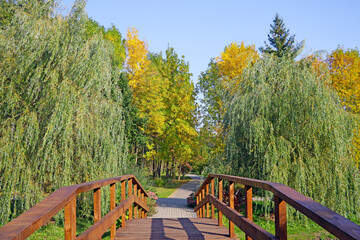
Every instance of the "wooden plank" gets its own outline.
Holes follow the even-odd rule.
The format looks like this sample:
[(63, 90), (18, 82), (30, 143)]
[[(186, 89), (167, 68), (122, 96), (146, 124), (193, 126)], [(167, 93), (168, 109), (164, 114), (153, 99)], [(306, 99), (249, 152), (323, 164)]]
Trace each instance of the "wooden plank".
[[(141, 193), (141, 197), (142, 203), (143, 201), (146, 205), (146, 200), (145, 202), (146, 198), (144, 197), (144, 193)], [(141, 210), (142, 218), (145, 218), (145, 211), (143, 209)]]
[(117, 240), (124, 239), (190, 239), (194, 240), (201, 239), (232, 239), (228, 237), (228, 229), (225, 227), (221, 227), (217, 226), (217, 219), (197, 218), (164, 218), (160, 219), (154, 218), (156, 219), (135, 219), (128, 221), (126, 228), (119, 228), (116, 237)]
[[(135, 219), (138, 218), (137, 215), (138, 210), (136, 209), (138, 208), (137, 205), (134, 205), (134, 217)], [(137, 184), (134, 184), (134, 191), (133, 195), (136, 196), (137, 196)]]
[[(123, 181), (121, 181), (121, 200), (120, 200), (121, 202), (125, 200), (126, 198), (126, 184), (125, 180)], [(125, 227), (125, 211), (121, 217), (121, 227)]]
[(130, 207), (132, 203), (136, 200), (134, 196), (129, 197), (129, 198), (122, 202), (115, 208), (103, 217), (103, 218), (99, 220), (89, 228), (79, 235), (76, 239), (101, 239), (102, 236), (115, 221), (122, 215), (123, 215), (126, 210)]
[[(211, 181), (211, 195), (215, 195), (214, 190), (214, 178), (212, 178)], [(211, 219), (215, 219), (214, 207), (211, 203)]]
[[(196, 206), (199, 202), (199, 195), (196, 195)], [(200, 211), (199, 210), (197, 211), (196, 212), (198, 219), (200, 216)]]
[[(204, 205), (202, 209), (202, 213), (204, 218), (206, 217), (206, 206)], [(202, 191), (202, 199), (205, 199), (206, 195), (205, 197), (205, 188), (203, 188)]]
[(280, 238), (278, 239), (281, 240), (286, 240), (287, 238), (287, 223), (286, 206), (286, 202), (278, 197), (279, 196), (274, 195), (275, 207), (275, 229), (276, 237)]
[[(245, 217), (249, 219), (251, 221), (253, 221), (253, 210), (252, 191), (252, 187), (247, 185), (246, 184), (244, 188), (245, 196)], [(252, 240), (252, 238), (250, 236), (246, 235), (246, 240)]]
[[(223, 181), (222, 179), (218, 179), (218, 181), (219, 201), (222, 202), (223, 196)], [(218, 214), (218, 224), (219, 226), (223, 226), (223, 220), (222, 222), (223, 216), (223, 215), (221, 211), (219, 209)]]
[[(145, 204), (147, 207), (147, 198), (144, 194), (145, 200)], [(147, 212), (145, 211), (144, 210), (145, 214), (145, 218), (147, 218)]]
[[(133, 194), (132, 190), (133, 182), (132, 184), (132, 179), (129, 179), (128, 182), (128, 197), (132, 196)], [(129, 219), (130, 221), (133, 217), (133, 209), (131, 205), (129, 208)]]
[(217, 198), (212, 195), (209, 195), (204, 199), (195, 207), (195, 211), (200, 208), (204, 206), (205, 206), (206, 202), (209, 201), (220, 211), (223, 212), (224, 216), (228, 218), (230, 222), (231, 221), (254, 240), (269, 239), (274, 239), (272, 240), (279, 239), (273, 235), (262, 228), (239, 213), (234, 209), (231, 208), (224, 203), (219, 201)]
[[(110, 185), (110, 210), (113, 210), (116, 206), (116, 185), (117, 184), (113, 183), (111, 184)], [(116, 222), (112, 225), (111, 226), (110, 233), (110, 237), (112, 240), (115, 239), (116, 231)]]
[[(206, 217), (209, 218), (210, 216), (209, 203), (207, 203), (206, 206)], [(207, 184), (206, 187), (206, 195), (210, 194), (209, 193), (209, 184)]]
[[(200, 192), (199, 196), (198, 194), (199, 198), (199, 202), (201, 202), (203, 198), (202, 197), (202, 192)], [(200, 208), (199, 211), (200, 218), (204, 217), (203, 216), (202, 212), (202, 208)]]
[(101, 188), (96, 188), (98, 189), (94, 189), (94, 198), (93, 196), (94, 202), (94, 223), (95, 223), (101, 219)]
[[(139, 207), (138, 212), (138, 218), (142, 218), (141, 211), (141, 207)], [(138, 195), (137, 195), (141, 200), (141, 189), (138, 189)]]
[[(231, 209), (234, 209), (234, 182), (230, 181), (229, 182), (229, 205)], [(234, 229), (234, 224), (229, 218), (229, 235), (230, 237), (234, 237), (235, 236)]]
[(65, 206), (64, 217), (64, 229), (65, 233), (64, 234), (65, 240), (72, 240), (76, 238), (76, 197), (75, 197)]

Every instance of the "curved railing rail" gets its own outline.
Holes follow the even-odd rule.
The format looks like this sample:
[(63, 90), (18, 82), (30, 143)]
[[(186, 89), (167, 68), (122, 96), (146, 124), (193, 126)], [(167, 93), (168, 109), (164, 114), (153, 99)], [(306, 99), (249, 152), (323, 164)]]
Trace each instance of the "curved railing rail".
[[(222, 226), (222, 216), (225, 215), (229, 220), (229, 232), (231, 237), (234, 237), (234, 224), (238, 226), (246, 235), (246, 239), (287, 239), (287, 227), (286, 204), (290, 205), (322, 227), (340, 239), (360, 239), (360, 226), (356, 224), (326, 207), (318, 203), (289, 187), (285, 185), (277, 183), (227, 175), (215, 174), (209, 174), (196, 193), (197, 205), (194, 209), (197, 213), (197, 217), (210, 217), (209, 208), (209, 204), (212, 204), (211, 211), (211, 218), (214, 218), (214, 206), (219, 210), (219, 225)], [(252, 204), (252, 188), (254, 187), (270, 191), (274, 194), (275, 208), (275, 236), (260, 227), (252, 222), (253, 213)], [(234, 210), (234, 183), (238, 183), (244, 185), (245, 195), (245, 217)], [(223, 179), (229, 181), (229, 207), (222, 202)], [(219, 195), (217, 199), (214, 195), (214, 179), (218, 178)], [(211, 193), (209, 193), (209, 185)]]
[[(100, 239), (103, 234), (111, 227), (111, 239), (115, 239), (116, 227), (116, 220), (122, 217), (122, 227), (125, 227), (125, 213), (129, 208), (129, 219), (135, 218), (146, 218), (148, 210), (147, 203), (147, 194), (134, 175), (126, 175), (122, 176), (64, 187), (57, 190), (43, 200), (15, 219), (0, 229), (0, 239), (25, 239), (33, 233), (60, 211), (65, 208), (64, 220), (65, 240), (80, 239)], [(94, 196), (94, 224), (76, 238), (76, 195), (93, 190)], [(103, 217), (101, 215), (101, 187), (110, 185), (110, 207), (111, 211)], [(121, 182), (121, 203), (116, 207), (116, 183)], [(128, 197), (126, 200), (126, 181), (128, 181)]]

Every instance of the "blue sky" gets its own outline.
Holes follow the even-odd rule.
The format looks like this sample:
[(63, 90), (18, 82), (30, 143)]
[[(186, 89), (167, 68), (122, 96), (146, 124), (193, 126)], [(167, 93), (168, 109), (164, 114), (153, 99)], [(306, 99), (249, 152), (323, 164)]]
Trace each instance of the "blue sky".
[[(86, 9), (90, 17), (106, 27), (114, 24), (125, 37), (128, 27), (134, 27), (138, 29), (140, 37), (148, 42), (149, 50), (154, 52), (165, 51), (168, 45), (172, 46), (180, 56), (184, 55), (190, 66), (190, 71), (194, 74), (193, 79), (195, 83), (200, 72), (206, 70), (210, 59), (219, 55), (223, 51), (225, 46), (231, 43), (244, 41), (246, 45), (255, 44), (256, 48), (263, 46), (269, 32), (272, 21), (277, 12), (283, 18), (286, 26), (298, 42), (305, 39), (305, 48), (302, 55), (321, 50), (332, 51), (340, 45), (346, 48), (360, 47), (360, 0), (343, 0), (339, 1), (329, 0), (275, 1), (265, 0), (260, 1), (254, 0), (233, 1), (191, 0), (164, 0), (142, 1), (134, 0), (130, 1), (114, 0), (88, 0)], [(70, 7), (75, 0), (62, 0), (63, 4)]]

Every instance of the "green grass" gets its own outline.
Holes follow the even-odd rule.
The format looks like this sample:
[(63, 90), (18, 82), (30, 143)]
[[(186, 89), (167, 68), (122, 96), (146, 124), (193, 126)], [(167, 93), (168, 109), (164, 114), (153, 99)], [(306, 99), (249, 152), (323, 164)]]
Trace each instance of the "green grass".
[[(60, 224), (57, 224), (53, 221), (49, 221), (48, 223), (43, 226), (29, 237), (26, 239), (33, 240), (55, 240), (64, 239), (64, 226)], [(92, 222), (89, 221), (85, 219), (79, 219), (78, 217), (77, 222), (77, 236), (91, 226)], [(110, 230), (107, 230), (103, 235), (102, 239), (106, 240), (110, 239)], [(117, 223), (117, 227), (121, 226)]]
[(157, 195), (160, 198), (166, 198), (171, 195), (174, 191), (182, 185), (190, 181), (192, 179), (189, 177), (184, 177), (186, 178), (182, 180), (172, 179), (168, 180), (170, 181), (166, 181), (166, 177), (164, 176), (160, 176), (162, 177), (155, 180), (155, 185), (152, 189)]

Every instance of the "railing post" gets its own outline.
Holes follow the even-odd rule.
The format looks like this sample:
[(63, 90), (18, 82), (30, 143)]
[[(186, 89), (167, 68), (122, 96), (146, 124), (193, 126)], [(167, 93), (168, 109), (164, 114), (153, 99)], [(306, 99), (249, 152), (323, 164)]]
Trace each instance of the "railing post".
[[(139, 205), (138, 214), (138, 218), (142, 218), (141, 211), (142, 210), (140, 206)], [(143, 201), (141, 199), (141, 189), (139, 185), (138, 194), (138, 198), (141, 200), (139, 201)]]
[[(126, 197), (126, 187), (125, 183), (126, 184), (125, 180), (123, 181), (121, 181), (121, 202), (124, 201), (125, 201)], [(125, 211), (124, 214), (122, 216), (122, 222), (121, 227), (125, 227)]]
[(98, 188), (94, 189), (94, 223), (95, 223), (101, 219), (101, 188)]
[[(229, 202), (230, 208), (234, 209), (234, 183), (233, 181), (229, 181)], [(229, 234), (232, 239), (235, 236), (234, 231), (234, 224), (229, 218)]]
[[(137, 211), (138, 213), (137, 208), (138, 208), (136, 204), (134, 204), (134, 219), (138, 218), (137, 215)], [(134, 187), (134, 195), (136, 198), (137, 194), (137, 185), (135, 182)]]
[[(197, 195), (196, 198), (196, 205), (200, 204), (199, 203), (199, 195)], [(200, 210), (199, 210), (196, 212), (197, 214), (198, 219), (200, 216)]]
[[(209, 218), (210, 216), (209, 215), (210, 211), (209, 206), (209, 202), (207, 202), (206, 205), (206, 217)], [(209, 184), (206, 184), (206, 196), (209, 195)]]
[[(202, 206), (199, 210), (200, 214), (200, 218), (204, 217), (203, 216), (203, 209)], [(199, 196), (199, 202), (203, 201), (202, 200), (202, 191), (200, 191)]]
[[(110, 184), (110, 210), (113, 210), (115, 208), (116, 204), (116, 184), (114, 183), (112, 184)], [(110, 236), (112, 240), (115, 239), (116, 231), (116, 222), (111, 226), (110, 235)]]
[[(219, 194), (218, 198), (220, 202), (222, 202), (223, 196), (223, 180), (219, 178), (218, 181), (218, 189), (219, 193), (217, 194)], [(223, 226), (223, 220), (222, 222), (223, 216), (223, 215), (221, 211), (219, 209), (218, 214), (218, 224), (219, 226)]]
[[(145, 199), (144, 194), (143, 192), (141, 195), (142, 202), (145, 203), (144, 197)], [(144, 216), (145, 212), (144, 209), (141, 210), (142, 214), (142, 218), (145, 218), (145, 214)]]
[[(147, 207), (147, 197), (145, 195), (145, 204)], [(145, 210), (145, 218), (147, 218), (147, 212)]]
[(65, 235), (64, 233), (65, 239), (66, 240), (72, 240), (76, 238), (76, 197), (75, 197), (65, 206), (64, 221), (64, 227)]
[(276, 237), (280, 240), (286, 240), (287, 238), (287, 223), (286, 206), (286, 202), (278, 197), (278, 196), (274, 194), (275, 206), (275, 231)]
[[(206, 208), (204, 204), (202, 208), (203, 215), (204, 219), (206, 216)], [(202, 191), (202, 199), (206, 198), (205, 197), (205, 188), (203, 188)]]
[[(132, 196), (133, 192), (132, 194), (132, 179), (129, 179), (128, 182), (128, 197)], [(133, 217), (133, 210), (132, 208), (133, 204), (131, 204), (131, 206), (129, 208), (129, 219), (130, 221)]]
[[(211, 195), (215, 196), (214, 195), (214, 178), (212, 178), (211, 181)], [(212, 203), (211, 205), (211, 219), (215, 219), (214, 209), (214, 205)]]
[[(252, 202), (253, 204), (252, 197), (252, 187), (247, 185), (246, 184), (244, 189), (245, 191), (245, 217), (249, 219), (251, 221), (253, 221), (253, 209)], [(246, 240), (253, 240), (247, 235), (245, 236)]]

